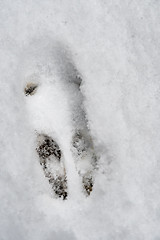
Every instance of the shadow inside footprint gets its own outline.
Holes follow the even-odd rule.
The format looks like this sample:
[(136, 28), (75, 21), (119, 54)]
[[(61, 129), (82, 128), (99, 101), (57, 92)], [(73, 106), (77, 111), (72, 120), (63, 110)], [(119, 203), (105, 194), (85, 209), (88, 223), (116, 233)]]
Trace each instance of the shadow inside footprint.
[(93, 189), (94, 179), (93, 175), (96, 168), (97, 161), (97, 157), (96, 157), (93, 145), (92, 140), (87, 129), (86, 129), (82, 131), (78, 130), (74, 135), (72, 141), (72, 147), (71, 149), (74, 156), (77, 170), (82, 180), (82, 182), (83, 188), (87, 196), (91, 193)]

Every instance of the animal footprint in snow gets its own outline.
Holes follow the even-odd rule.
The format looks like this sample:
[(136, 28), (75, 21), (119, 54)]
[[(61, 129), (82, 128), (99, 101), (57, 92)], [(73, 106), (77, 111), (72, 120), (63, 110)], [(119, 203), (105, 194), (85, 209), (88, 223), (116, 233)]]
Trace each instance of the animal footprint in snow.
[(38, 85), (35, 83), (30, 82), (29, 84), (28, 82), (24, 90), (26, 96), (30, 95), (34, 95), (37, 89)]
[(44, 134), (38, 134), (37, 139), (37, 146), (36, 150), (39, 156), (41, 166), (42, 166), (44, 173), (45, 177), (47, 177), (57, 197), (63, 197), (63, 199), (67, 199), (67, 180), (64, 166), (62, 158), (62, 154), (60, 149), (57, 143), (50, 137)]
[[(63, 155), (60, 149), (58, 144), (49, 136), (45, 134), (41, 133), (42, 134), (37, 134), (37, 145), (36, 150), (39, 157), (40, 164), (42, 167), (45, 177), (48, 178), (49, 183), (51, 186), (55, 194), (55, 197), (57, 197), (65, 199), (67, 198), (67, 179), (64, 165), (63, 160)], [(38, 86), (38, 84), (33, 82), (28, 82), (30, 83), (27, 83), (24, 89), (24, 92), (26, 96), (31, 95), (31, 96), (35, 94)]]
[[(83, 94), (81, 90), (82, 82), (81, 74), (77, 70), (70, 54), (63, 44), (56, 43), (52, 49), (52, 42), (45, 38), (45, 42), (33, 45), (33, 48), (29, 48), (31, 53), (31, 58), (26, 58), (26, 73), (24, 73), (27, 84), (24, 89), (25, 96), (34, 96), (33, 98), (27, 97), (28, 102), (27, 105), (29, 111), (31, 122), (34, 130), (38, 130), (36, 150), (45, 175), (49, 182), (56, 196), (65, 199), (67, 198), (67, 192), (71, 193), (75, 189), (69, 189), (76, 184), (72, 184), (76, 179), (80, 178), (84, 193), (87, 197), (92, 192), (94, 183), (95, 170), (97, 165), (97, 159), (88, 127), (88, 122), (83, 104)], [(47, 133), (54, 133), (60, 144), (60, 148), (51, 136), (44, 134), (47, 130)], [(64, 168), (64, 158), (66, 166)], [(67, 179), (68, 180), (68, 190), (67, 187)], [(73, 173), (73, 180), (72, 177), (72, 171)], [(39, 86), (39, 92), (37, 90)]]
[(75, 160), (76, 167), (79, 174), (80, 175), (84, 190), (87, 195), (91, 195), (90, 194), (93, 189), (94, 179), (94, 171), (96, 167), (97, 159), (96, 155), (95, 154), (93, 144), (91, 138), (88, 134), (88, 130), (86, 129), (82, 131), (78, 130), (73, 137), (72, 142), (72, 147), (71, 149), (74, 156)]

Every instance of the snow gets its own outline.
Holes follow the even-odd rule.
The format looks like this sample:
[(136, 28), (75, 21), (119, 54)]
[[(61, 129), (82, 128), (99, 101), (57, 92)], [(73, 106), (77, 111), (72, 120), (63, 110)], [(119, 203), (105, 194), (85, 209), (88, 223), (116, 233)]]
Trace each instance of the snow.
[[(84, 1), (48, 0), (22, 1), (0, 0), (0, 73), (1, 77), (0, 100), (0, 112), (1, 116), (0, 127), (1, 132), (0, 157), (1, 161), (0, 182), (0, 235), (2, 240), (19, 239), (59, 240), (66, 239), (82, 240), (95, 239), (158, 240), (160, 236), (160, 176), (159, 172), (160, 168), (159, 160), (160, 154), (160, 130), (159, 126), (160, 108), (159, 86), (160, 67), (159, 43), (160, 35), (160, 2), (155, 0), (116, 1), (92, 0)], [(71, 115), (71, 110), (76, 113), (80, 99), (75, 85), (68, 82), (72, 75), (71, 70), (72, 66), (67, 65), (69, 59), (82, 77), (81, 90), (83, 94), (84, 104), (89, 126), (96, 151), (99, 156), (99, 169), (96, 173), (96, 178), (92, 194), (86, 198), (81, 192), (79, 180), (72, 155), (69, 149), (71, 136), (75, 128)], [(41, 168), (35, 149), (35, 130), (52, 134), (63, 147), (68, 174), (69, 190), (69, 198), (65, 201), (53, 198), (50, 188)], [(36, 80), (39, 86), (35, 95), (26, 97), (24, 93), (24, 87), (29, 78)]]

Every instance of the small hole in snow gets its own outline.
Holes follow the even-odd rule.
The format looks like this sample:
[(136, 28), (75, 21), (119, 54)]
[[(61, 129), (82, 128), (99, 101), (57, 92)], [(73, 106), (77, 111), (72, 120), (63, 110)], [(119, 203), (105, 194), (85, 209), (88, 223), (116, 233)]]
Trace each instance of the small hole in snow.
[(34, 95), (38, 86), (36, 83), (27, 83), (27, 84), (24, 90), (26, 96), (30, 95)]

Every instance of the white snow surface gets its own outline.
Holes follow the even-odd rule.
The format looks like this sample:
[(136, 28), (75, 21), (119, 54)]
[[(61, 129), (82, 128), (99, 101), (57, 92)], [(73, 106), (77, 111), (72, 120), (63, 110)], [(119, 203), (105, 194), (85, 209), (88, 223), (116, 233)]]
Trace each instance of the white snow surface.
[[(34, 0), (0, 0), (0, 111), (1, 116), (0, 127), (1, 132), (0, 155), (1, 162), (0, 179), (0, 240), (61, 240), (65, 239), (74, 240), (160, 240), (160, 108), (160, 0), (129, 1), (111, 0), (76, 0)], [(93, 193), (87, 198), (81, 193), (80, 184), (71, 153), (69, 149), (71, 134), (75, 127), (71, 119), (71, 110), (76, 113), (76, 102), (79, 98), (77, 90), (70, 86), (63, 67), (66, 63), (65, 54), (69, 54), (75, 67), (82, 77), (81, 90), (83, 94), (85, 111), (88, 119), (88, 123), (97, 154), (100, 155)], [(49, 185), (42, 171), (35, 149), (35, 130), (53, 135), (59, 143), (63, 146), (68, 177), (69, 191), (68, 200), (54, 199)], [(38, 82), (39, 86), (35, 95), (26, 97), (23, 92), (28, 77)]]

